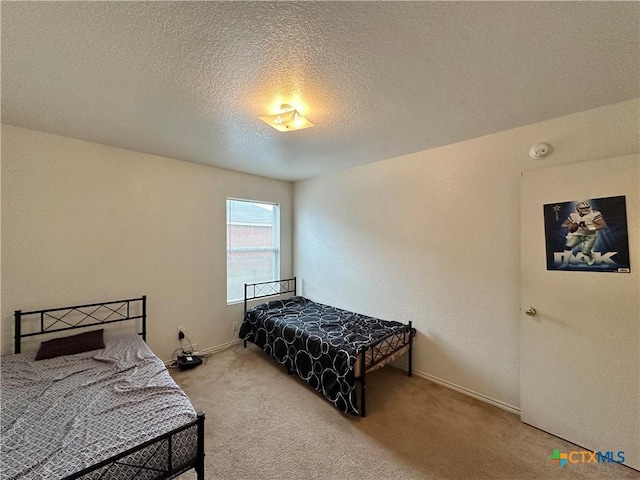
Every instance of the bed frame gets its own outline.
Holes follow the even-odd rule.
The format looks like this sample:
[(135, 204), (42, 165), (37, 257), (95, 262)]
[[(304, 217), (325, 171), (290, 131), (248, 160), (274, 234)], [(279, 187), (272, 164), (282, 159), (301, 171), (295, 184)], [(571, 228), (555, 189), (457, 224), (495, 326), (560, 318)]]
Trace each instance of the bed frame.
[[(199, 410), (196, 420), (168, 432), (64, 478), (63, 480), (72, 480), (84, 478), (109, 478), (110, 469), (121, 473), (124, 468), (127, 472), (126, 478), (133, 480), (139, 478), (159, 480), (173, 478), (193, 468), (196, 472), (198, 480), (205, 480), (204, 465), (204, 431), (205, 413)], [(147, 296), (143, 297), (97, 303), (30, 311), (16, 310), (14, 314), (15, 320), (15, 354), (21, 353), (22, 338), (130, 320), (140, 320), (141, 324), (139, 334), (146, 343)], [(173, 465), (173, 449), (176, 444), (185, 442), (185, 438), (190, 439), (196, 437), (196, 456), (178, 465)], [(159, 468), (134, 461), (142, 451), (149, 455), (165, 456), (168, 460), (165, 468)], [(39, 329), (22, 334), (24, 320), (31, 325), (39, 320)]]
[[(360, 383), (359, 413), (362, 418), (366, 416), (366, 372), (374, 369), (402, 348), (408, 347), (408, 376), (412, 377), (412, 345), (415, 334), (411, 320), (402, 329), (400, 337), (397, 331), (364, 346), (357, 353), (360, 357), (361, 362), (360, 375), (356, 376), (355, 380)], [(244, 316), (246, 317), (248, 302), (253, 300), (292, 293), (294, 297), (297, 293), (296, 277), (266, 282), (244, 284)], [(248, 342), (244, 339), (244, 347), (246, 348)]]

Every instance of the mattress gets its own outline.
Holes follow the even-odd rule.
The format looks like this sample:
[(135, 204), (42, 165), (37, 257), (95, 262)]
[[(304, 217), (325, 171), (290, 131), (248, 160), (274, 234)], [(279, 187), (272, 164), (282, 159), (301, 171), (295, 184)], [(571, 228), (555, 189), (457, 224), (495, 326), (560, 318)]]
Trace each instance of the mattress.
[[(136, 334), (105, 337), (105, 349), (37, 361), (33, 361), (33, 353), (2, 356), (0, 368), (2, 387), (0, 398), (2, 407), (0, 457), (0, 478), (4, 480), (60, 479), (188, 423), (196, 419), (196, 413), (187, 396), (172, 379), (163, 363)], [(186, 431), (173, 448), (171, 460), (175, 466), (195, 456), (196, 444), (187, 437), (193, 433)], [(167, 453), (160, 454), (149, 449), (130, 459), (130, 463), (168, 462)], [(110, 467), (108, 478), (132, 478), (125, 467)], [(98, 478), (103, 471), (82, 478)]]

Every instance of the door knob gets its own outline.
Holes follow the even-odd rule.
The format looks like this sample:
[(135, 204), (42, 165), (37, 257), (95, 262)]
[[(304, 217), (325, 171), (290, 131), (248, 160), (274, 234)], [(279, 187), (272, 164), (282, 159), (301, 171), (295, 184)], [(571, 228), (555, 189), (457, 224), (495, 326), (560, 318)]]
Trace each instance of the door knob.
[(525, 308), (525, 314), (529, 316), (535, 316), (537, 312), (535, 308), (530, 306)]

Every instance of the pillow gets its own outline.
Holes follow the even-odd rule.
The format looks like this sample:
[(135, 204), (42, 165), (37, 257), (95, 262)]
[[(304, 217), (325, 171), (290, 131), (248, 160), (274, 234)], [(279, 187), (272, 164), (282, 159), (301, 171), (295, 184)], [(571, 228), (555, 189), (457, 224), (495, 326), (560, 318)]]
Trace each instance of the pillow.
[(265, 303), (253, 307), (253, 310), (265, 310), (280, 309), (284, 308), (288, 306), (305, 305), (310, 301), (305, 298), (300, 296), (294, 296), (287, 299), (281, 300), (277, 300), (269, 301)]
[(64, 355), (68, 355), (105, 348), (103, 337), (104, 330), (101, 329), (72, 336), (55, 339), (48, 341), (42, 342), (34, 360), (40, 360), (58, 357)]

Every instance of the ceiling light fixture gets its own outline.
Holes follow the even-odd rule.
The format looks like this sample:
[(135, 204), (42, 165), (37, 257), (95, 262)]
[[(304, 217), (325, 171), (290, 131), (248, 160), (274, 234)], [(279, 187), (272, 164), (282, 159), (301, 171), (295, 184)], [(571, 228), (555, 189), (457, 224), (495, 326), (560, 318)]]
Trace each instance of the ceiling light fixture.
[(287, 104), (282, 104), (280, 107), (280, 112), (274, 115), (262, 116), (259, 117), (261, 120), (278, 130), (284, 132), (303, 129), (314, 126), (315, 125), (299, 113), (294, 106)]

